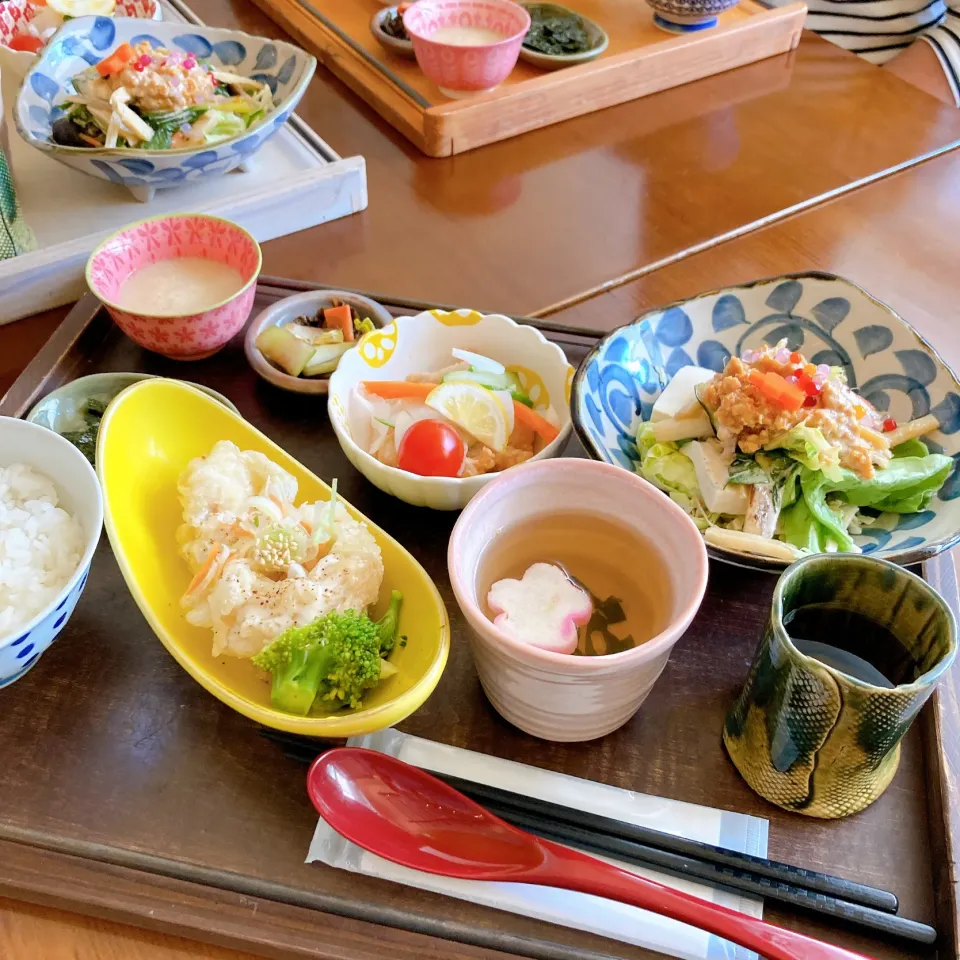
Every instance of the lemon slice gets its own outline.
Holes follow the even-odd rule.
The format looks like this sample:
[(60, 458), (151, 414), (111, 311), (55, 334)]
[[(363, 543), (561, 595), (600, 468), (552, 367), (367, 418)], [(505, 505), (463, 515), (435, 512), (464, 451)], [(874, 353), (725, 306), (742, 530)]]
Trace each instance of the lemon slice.
[(482, 443), (496, 452), (504, 451), (508, 437), (508, 418), (502, 402), (492, 391), (463, 381), (441, 384), (426, 397), (426, 404), (451, 420)]
[(48, 0), (47, 5), (61, 16), (74, 18), (85, 16), (111, 16), (114, 12), (116, 5), (116, 0)]

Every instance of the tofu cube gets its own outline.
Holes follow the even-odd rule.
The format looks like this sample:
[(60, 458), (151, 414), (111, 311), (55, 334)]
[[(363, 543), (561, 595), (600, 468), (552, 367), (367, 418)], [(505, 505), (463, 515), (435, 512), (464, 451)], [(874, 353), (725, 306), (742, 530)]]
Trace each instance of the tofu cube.
[(682, 411), (691, 406), (697, 399), (695, 392), (696, 386), (712, 379), (715, 375), (715, 371), (694, 366), (686, 366), (679, 369), (661, 393), (653, 405), (651, 422), (674, 417)]
[(729, 474), (729, 465), (722, 455), (718, 445), (710, 441), (691, 441), (683, 446), (682, 451), (693, 462), (702, 498), (706, 507), (710, 512), (731, 515), (742, 515), (746, 513), (749, 501), (747, 485), (738, 484), (727, 485)]

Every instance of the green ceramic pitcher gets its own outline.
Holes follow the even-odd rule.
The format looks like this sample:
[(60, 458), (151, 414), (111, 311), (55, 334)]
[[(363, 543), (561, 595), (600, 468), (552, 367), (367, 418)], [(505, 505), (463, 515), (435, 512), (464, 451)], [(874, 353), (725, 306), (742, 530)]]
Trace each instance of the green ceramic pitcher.
[(877, 799), (891, 782), (899, 764), (900, 742), (936, 684), (956, 657), (956, 621), (943, 599), (923, 579), (892, 563), (862, 555), (817, 555), (798, 560), (783, 573), (774, 592), (771, 614), (743, 690), (726, 718), (723, 741), (738, 771), (759, 795), (785, 809), (820, 818), (839, 818), (859, 811)]

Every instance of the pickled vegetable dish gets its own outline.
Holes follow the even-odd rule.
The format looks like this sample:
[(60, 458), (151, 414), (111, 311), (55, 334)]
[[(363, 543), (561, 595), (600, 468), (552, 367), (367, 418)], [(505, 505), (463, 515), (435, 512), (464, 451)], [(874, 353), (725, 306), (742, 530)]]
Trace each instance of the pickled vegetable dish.
[(375, 329), (373, 320), (362, 316), (349, 304), (335, 302), (331, 306), (320, 309), (313, 317), (301, 316), (288, 325), (267, 327), (256, 338), (255, 345), (267, 360), (289, 376), (310, 378), (330, 375), (334, 371), (344, 353), (355, 346), (362, 335)]
[(786, 561), (817, 552), (859, 552), (853, 538), (869, 526), (892, 530), (899, 515), (923, 511), (954, 468), (951, 458), (929, 450), (920, 438), (940, 427), (932, 414), (900, 425), (848, 386), (842, 368), (813, 364), (784, 342), (730, 359), (721, 373), (696, 367), (680, 368), (655, 402), (651, 418), (638, 431), (639, 472), (683, 506), (713, 545)]
[(65, 146), (98, 148), (129, 148), (151, 150), (185, 149), (215, 144), (238, 136), (265, 118), (274, 109), (271, 88), (259, 81), (217, 69), (195, 55), (171, 51), (144, 41), (136, 44), (123, 43), (106, 58), (73, 77), (74, 91), (59, 105), (66, 114), (53, 122), (52, 135), (54, 142)]
[(411, 374), (403, 381), (366, 381), (351, 392), (348, 414), (351, 436), (361, 447), (385, 465), (423, 476), (463, 478), (501, 471), (531, 459), (559, 436), (560, 420), (552, 406), (536, 410), (518, 375), (494, 359), (454, 348), (450, 364), (436, 371)]

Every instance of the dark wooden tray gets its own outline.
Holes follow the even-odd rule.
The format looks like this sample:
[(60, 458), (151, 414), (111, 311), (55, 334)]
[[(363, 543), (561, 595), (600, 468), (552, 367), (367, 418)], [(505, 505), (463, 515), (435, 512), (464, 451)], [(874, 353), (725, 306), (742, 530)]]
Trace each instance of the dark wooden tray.
[[(128, 592), (104, 537), (84, 596), (64, 633), (31, 673), (0, 694), (0, 894), (190, 936), (272, 957), (332, 960), (528, 957), (550, 960), (650, 957), (649, 951), (401, 886), (302, 862), (317, 819), (304, 791), (304, 770), (259, 736), (257, 727), (210, 696), (179, 667), (152, 634)], [(248, 419), (324, 478), (338, 477), (342, 494), (413, 550), (438, 584), (452, 618), (453, 642), (449, 666), (433, 697), (401, 729), (414, 734), (656, 795), (768, 817), (771, 856), (895, 890), (904, 915), (938, 925), (939, 953), (868, 938), (768, 904), (766, 917), (882, 959), (957, 957), (956, 868), (960, 710), (955, 669), (906, 738), (900, 771), (887, 793), (863, 814), (840, 822), (819, 822), (778, 810), (753, 795), (727, 759), (719, 741), (723, 718), (746, 673), (769, 604), (774, 578), (712, 563), (710, 588), (700, 613), (638, 715), (623, 729), (595, 743), (564, 745), (536, 741), (504, 723), (490, 707), (479, 686), (446, 574), (445, 549), (454, 516), (412, 508), (376, 490), (348, 464), (328, 424), (323, 399), (287, 395), (259, 381), (243, 359), (241, 336), (210, 360), (186, 365), (143, 352), (117, 330), (90, 296), (76, 307), (0, 403), (0, 415), (21, 416), (43, 394), (71, 378), (99, 371), (141, 371), (199, 381), (226, 394)], [(578, 363), (592, 342), (585, 331), (540, 324)], [(926, 574), (956, 606), (956, 572), (950, 556), (928, 564)], [(263, 279), (256, 307), (310, 285)], [(420, 311), (426, 305), (380, 299), (397, 314)]]

